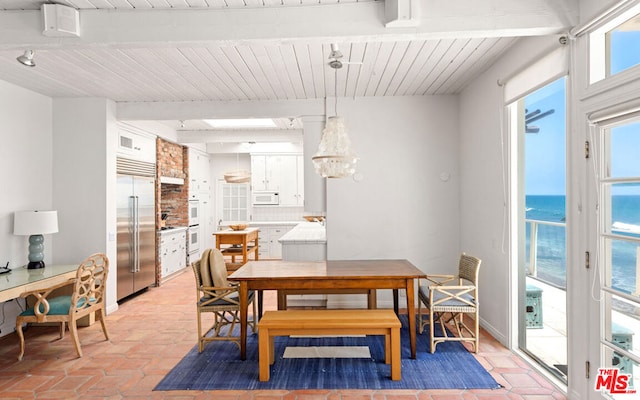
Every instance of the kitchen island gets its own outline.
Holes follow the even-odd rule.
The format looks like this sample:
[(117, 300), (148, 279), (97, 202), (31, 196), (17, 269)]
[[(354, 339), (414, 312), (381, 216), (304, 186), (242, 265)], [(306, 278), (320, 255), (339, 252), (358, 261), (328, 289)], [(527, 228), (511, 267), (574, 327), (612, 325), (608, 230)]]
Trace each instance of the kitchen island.
[[(326, 261), (326, 230), (324, 225), (319, 222), (300, 222), (295, 227), (285, 234), (278, 240), (282, 246), (282, 261)], [(327, 290), (313, 294), (309, 291), (279, 291), (278, 295), (279, 299), (279, 304), (284, 308), (288, 306), (309, 307), (326, 307), (327, 301)]]
[(230, 273), (236, 270), (241, 266), (248, 262), (251, 256), (255, 261), (259, 259), (258, 251), (259, 229), (254, 227), (250, 227), (242, 230), (234, 230), (230, 229), (222, 230), (213, 233), (216, 238), (216, 247), (223, 255), (229, 257), (232, 261), (226, 263), (227, 271)]
[(322, 261), (326, 260), (326, 230), (324, 225), (318, 222), (301, 222), (291, 230), (285, 234), (278, 240), (282, 247), (282, 261)]

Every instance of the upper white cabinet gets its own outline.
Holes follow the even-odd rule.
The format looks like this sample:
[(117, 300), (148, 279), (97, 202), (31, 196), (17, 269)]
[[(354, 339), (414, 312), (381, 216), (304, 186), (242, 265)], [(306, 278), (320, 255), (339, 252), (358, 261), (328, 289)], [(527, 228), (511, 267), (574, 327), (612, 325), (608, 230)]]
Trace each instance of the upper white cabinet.
[[(251, 155), (251, 186), (253, 191), (269, 191), (269, 176), (267, 171), (266, 158), (268, 156), (262, 155)], [(274, 188), (273, 190), (278, 190)]]
[(210, 193), (211, 187), (211, 172), (209, 162), (209, 156), (205, 153), (195, 149), (190, 148), (188, 149), (189, 159), (189, 199), (199, 199), (201, 193)]
[(279, 193), (280, 206), (302, 206), (304, 202), (304, 168), (302, 155), (294, 154), (285, 154), (281, 155), (251, 155), (252, 181), (252, 191), (275, 191)]
[(154, 136), (135, 132), (123, 127), (119, 127), (118, 148), (118, 155), (131, 159), (153, 163), (156, 163), (156, 141)]

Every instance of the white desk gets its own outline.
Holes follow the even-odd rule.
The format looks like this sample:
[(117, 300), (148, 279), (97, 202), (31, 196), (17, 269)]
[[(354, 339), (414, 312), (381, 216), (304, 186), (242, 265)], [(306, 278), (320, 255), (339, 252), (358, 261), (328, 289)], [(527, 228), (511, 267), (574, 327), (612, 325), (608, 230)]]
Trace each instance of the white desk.
[(50, 287), (74, 279), (78, 268), (77, 264), (72, 265), (49, 265), (42, 269), (29, 270), (25, 267), (20, 267), (12, 270), (11, 272), (0, 275), (0, 302), (2, 302), (17, 298), (23, 293), (28, 291)]

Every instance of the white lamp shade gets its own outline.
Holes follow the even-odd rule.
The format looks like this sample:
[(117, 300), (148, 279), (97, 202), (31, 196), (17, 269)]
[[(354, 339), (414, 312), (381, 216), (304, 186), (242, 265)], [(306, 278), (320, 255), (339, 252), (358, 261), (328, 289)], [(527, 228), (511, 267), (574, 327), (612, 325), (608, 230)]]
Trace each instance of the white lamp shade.
[(58, 232), (58, 222), (57, 211), (16, 211), (14, 217), (14, 235), (33, 235), (54, 233)]

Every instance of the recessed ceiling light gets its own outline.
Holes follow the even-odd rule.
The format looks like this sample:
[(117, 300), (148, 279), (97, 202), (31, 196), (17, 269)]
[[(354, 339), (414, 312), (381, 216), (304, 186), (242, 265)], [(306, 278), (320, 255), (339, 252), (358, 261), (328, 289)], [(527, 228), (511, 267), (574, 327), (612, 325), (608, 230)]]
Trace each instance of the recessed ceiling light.
[(273, 128), (277, 126), (272, 119), (268, 118), (249, 118), (247, 119), (208, 119), (204, 121), (210, 125), (215, 128)]

